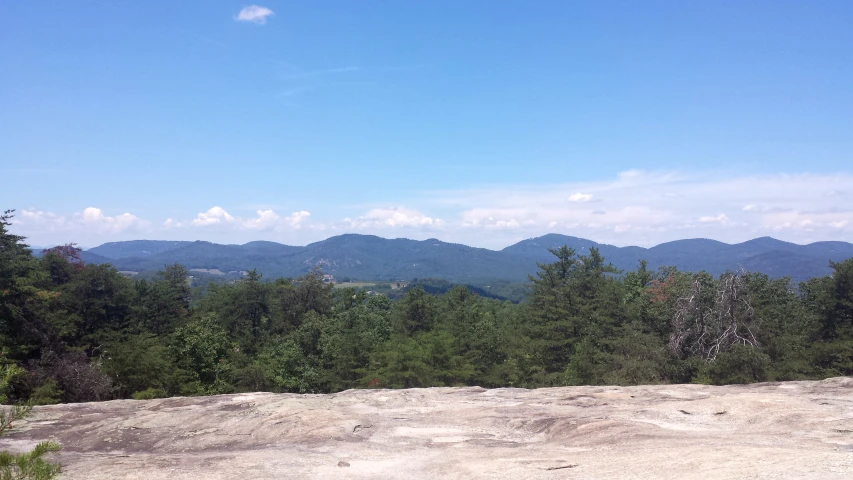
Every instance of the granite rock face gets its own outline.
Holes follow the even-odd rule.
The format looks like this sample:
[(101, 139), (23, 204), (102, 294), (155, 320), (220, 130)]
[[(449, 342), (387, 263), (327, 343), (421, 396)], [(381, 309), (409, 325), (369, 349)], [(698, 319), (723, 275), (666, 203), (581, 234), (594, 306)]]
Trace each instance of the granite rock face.
[(40, 407), (10, 435), (0, 440), (0, 449), (21, 451), (41, 440), (54, 439), (64, 446), (57, 458), (64, 466), (63, 479), (260, 479), (305, 478), (472, 479), (734, 479), (853, 479), (853, 378), (835, 378), (817, 382), (791, 382), (733, 386), (670, 385), (626, 387), (572, 387), (529, 390), (520, 389), (442, 388), (399, 390), (352, 390), (330, 395), (306, 395), (259, 393), (140, 401), (128, 400)]

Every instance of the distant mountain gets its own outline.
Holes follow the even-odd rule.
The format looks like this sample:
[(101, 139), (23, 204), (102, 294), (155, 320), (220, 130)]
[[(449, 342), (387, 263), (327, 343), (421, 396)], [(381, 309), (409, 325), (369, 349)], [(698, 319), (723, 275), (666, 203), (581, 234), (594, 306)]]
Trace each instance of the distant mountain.
[(633, 270), (643, 258), (651, 268), (674, 266), (680, 270), (695, 271), (705, 270), (715, 275), (742, 267), (774, 276), (789, 276), (798, 281), (829, 274), (829, 260), (840, 261), (853, 256), (853, 244), (844, 242), (819, 242), (807, 245), (799, 245), (764, 237), (733, 245), (706, 239), (692, 239), (669, 242), (650, 248), (613, 246), (575, 237), (553, 234), (526, 240), (497, 251), (444, 242), (434, 239), (420, 241), (405, 239), (389, 239), (368, 235), (345, 234), (301, 247), (260, 241), (239, 245), (224, 245), (201, 241), (191, 242), (148, 241), (112, 242), (84, 251), (84, 260), (91, 263), (111, 263), (121, 270), (144, 271), (157, 270), (176, 262), (195, 269), (217, 269), (224, 272), (257, 269), (268, 277), (293, 277), (301, 275), (316, 267), (339, 278), (392, 281), (431, 278), (460, 283), (481, 284), (496, 280), (515, 282), (522, 281), (537, 270), (537, 263), (551, 262), (553, 258), (548, 249), (566, 245), (585, 255), (591, 247), (598, 248), (607, 261), (622, 270)]
[(81, 260), (86, 263), (93, 263), (97, 264), (110, 263), (114, 263), (114, 260), (104, 256), (88, 251), (81, 251), (80, 256)]
[[(109, 263), (113, 263), (113, 259), (92, 252), (92, 250), (80, 251), (80, 256), (81, 260), (85, 263), (91, 263), (98, 264)], [(34, 256), (40, 257), (46, 252), (44, 251), (54, 247), (39, 247), (35, 248), (30, 248)]]
[[(304, 274), (316, 267), (339, 277), (346, 276), (357, 279), (382, 280), (408, 280), (414, 278), (436, 278), (467, 282), (506, 278), (521, 280), (526, 278), (529, 262), (490, 250), (443, 242), (433, 239), (422, 241), (403, 239), (386, 239), (374, 236), (348, 234), (334, 237), (302, 247), (289, 246), (270, 242), (253, 242), (243, 245), (223, 245), (199, 241), (180, 245), (176, 248), (149, 255), (113, 259), (109, 262), (122, 270), (142, 271), (162, 269), (164, 265), (178, 262), (190, 268), (217, 269), (224, 271), (246, 270), (256, 268), (267, 276), (281, 276), (292, 277)], [(99, 253), (100, 246), (86, 252)]]
[(116, 259), (142, 257), (147, 257), (179, 248), (194, 243), (187, 241), (164, 241), (142, 240), (135, 240), (133, 241), (111, 242), (92, 248), (86, 251), (111, 259)]

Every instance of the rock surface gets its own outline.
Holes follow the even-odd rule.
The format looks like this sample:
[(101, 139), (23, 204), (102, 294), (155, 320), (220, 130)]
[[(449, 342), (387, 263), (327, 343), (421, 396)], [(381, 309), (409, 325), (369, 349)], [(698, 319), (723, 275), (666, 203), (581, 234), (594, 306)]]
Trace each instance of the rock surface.
[(19, 451), (47, 438), (59, 441), (65, 450), (57, 457), (64, 467), (63, 479), (157, 479), (411, 478), (604, 479), (853, 479), (853, 378), (836, 378), (817, 382), (795, 382), (718, 387), (694, 385), (673, 385), (626, 387), (574, 387), (527, 390), (522, 389), (442, 388), (399, 390), (353, 390), (327, 396), (259, 393), (140, 401), (128, 400), (40, 407), (19, 429), (0, 441), (0, 449)]

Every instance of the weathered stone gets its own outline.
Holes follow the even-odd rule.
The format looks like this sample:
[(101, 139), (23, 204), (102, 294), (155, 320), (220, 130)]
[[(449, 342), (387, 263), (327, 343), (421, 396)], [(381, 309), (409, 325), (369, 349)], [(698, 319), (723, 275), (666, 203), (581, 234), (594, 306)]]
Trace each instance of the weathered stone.
[(851, 479), (853, 471), (853, 378), (838, 378), (817, 382), (795, 382), (733, 386), (670, 385), (627, 387), (575, 387), (528, 390), (521, 389), (443, 388), (400, 390), (353, 390), (331, 395), (305, 395), (261, 393), (138, 401), (130, 400), (37, 407), (33, 416), (0, 442), (0, 448), (21, 451), (44, 439), (58, 440), (64, 448), (57, 458), (64, 466), (64, 479), (169, 479), (393, 478), (620, 479), (668, 478), (679, 479), (784, 478)]

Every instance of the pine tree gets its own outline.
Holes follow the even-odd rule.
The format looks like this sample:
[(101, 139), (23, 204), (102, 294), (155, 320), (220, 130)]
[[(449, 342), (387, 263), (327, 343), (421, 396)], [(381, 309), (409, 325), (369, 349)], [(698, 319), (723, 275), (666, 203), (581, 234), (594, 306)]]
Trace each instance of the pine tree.
[[(60, 471), (60, 465), (45, 460), (44, 456), (49, 453), (53, 453), (59, 451), (61, 447), (56, 443), (47, 441), (38, 443), (35, 448), (28, 453), (15, 454), (5, 451), (0, 452), (0, 480), (47, 480), (55, 477)], [(0, 407), (0, 436), (4, 435), (13, 428), (13, 423), (22, 419), (30, 414), (32, 407), (28, 405), (18, 405), (7, 408)], [(1, 365), (0, 370), (0, 392), (5, 391), (8, 381), (15, 373), (16, 367), (9, 365)]]

